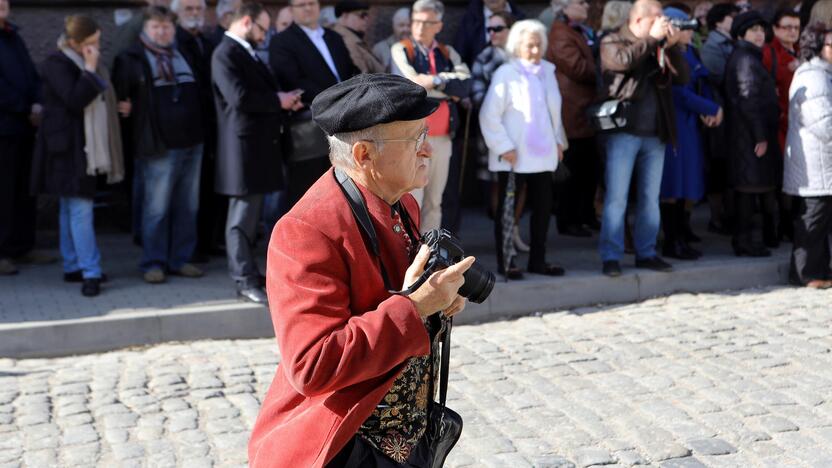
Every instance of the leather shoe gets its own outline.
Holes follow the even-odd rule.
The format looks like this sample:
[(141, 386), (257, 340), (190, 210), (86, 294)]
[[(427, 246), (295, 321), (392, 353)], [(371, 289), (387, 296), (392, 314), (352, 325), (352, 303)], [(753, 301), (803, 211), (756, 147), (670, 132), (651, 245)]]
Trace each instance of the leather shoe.
[[(67, 273), (64, 273), (63, 278), (64, 282), (75, 283), (79, 283), (84, 281), (81, 270), (79, 270)], [(101, 283), (106, 283), (108, 280), (108, 276), (103, 273), (99, 279)]]
[(823, 290), (832, 288), (832, 281), (828, 280), (814, 280), (807, 282), (806, 287), (814, 289), (818, 289)]
[(660, 272), (669, 272), (673, 270), (673, 267), (658, 256), (656, 256), (649, 258), (636, 258), (635, 264), (636, 268), (647, 269)]
[(100, 291), (100, 278), (89, 278), (83, 280), (81, 291), (82, 295), (86, 297), (93, 297), (99, 295)]
[(662, 249), (662, 255), (666, 257), (682, 260), (697, 260), (702, 254), (681, 242), (673, 242), (671, 243), (666, 243)]
[(574, 225), (570, 225), (559, 231), (560, 234), (563, 235), (575, 237), (592, 237), (592, 232), (586, 229), (581, 226)]
[(602, 273), (609, 277), (617, 277), (621, 276), (622, 272), (620, 265), (618, 261), (604, 261), (602, 265)]
[(527, 269), (531, 273), (539, 274), (549, 276), (563, 276), (565, 273), (565, 269), (561, 267), (553, 265), (547, 264), (531, 266)]
[(248, 288), (238, 289), (237, 294), (238, 297), (246, 301), (258, 304), (268, 305), (268, 300), (266, 292), (262, 288), (258, 287), (246, 287)]
[(512, 264), (506, 271), (503, 267), (498, 268), (498, 273), (503, 276), (507, 279), (512, 280), (516, 280), (523, 279), (524, 276), (522, 270)]
[(771, 257), (771, 251), (763, 247), (755, 246), (750, 246), (746, 247), (742, 246), (736, 246), (735, 244), (734, 249), (735, 256), (740, 257), (746, 256), (749, 257)]

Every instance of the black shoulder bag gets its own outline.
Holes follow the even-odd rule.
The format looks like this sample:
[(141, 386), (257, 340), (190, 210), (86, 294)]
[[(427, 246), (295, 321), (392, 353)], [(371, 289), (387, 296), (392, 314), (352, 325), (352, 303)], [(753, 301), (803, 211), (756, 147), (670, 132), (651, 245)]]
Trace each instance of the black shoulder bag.
[[(452, 325), (452, 318), (446, 318), (441, 314), (435, 314), (431, 319), (431, 339), (437, 332), (442, 334), (439, 380), (439, 401), (430, 400), (428, 415), (427, 428), (424, 436), (427, 441), (430, 453), (428, 464), (425, 468), (442, 468), (448, 455), (460, 438), (463, 425), (461, 416), (446, 406), (450, 352), (451, 346), (450, 340)], [(379, 262), (381, 275), (386, 289), (393, 294), (402, 294), (405, 292), (394, 290), (391, 286), (388, 275), (381, 259), (379, 243), (367, 207), (357, 186), (343, 171), (335, 168), (334, 173), (355, 218), (365, 237), (365, 241)], [(404, 224), (409, 233), (414, 226), (406, 210), (402, 208), (400, 212)], [(431, 374), (435, 371), (433, 364), (435, 359), (431, 345)], [(434, 379), (431, 379), (430, 396), (434, 394)]]
[[(603, 101), (590, 104), (586, 109), (586, 115), (590, 123), (595, 130), (600, 133), (605, 133), (619, 131), (626, 129), (628, 124), (627, 109), (631, 103), (627, 100), (612, 97)], [(618, 85), (614, 95), (618, 94), (626, 81), (628, 77), (623, 77)], [(601, 88), (603, 89), (603, 78), (599, 68), (597, 79)]]

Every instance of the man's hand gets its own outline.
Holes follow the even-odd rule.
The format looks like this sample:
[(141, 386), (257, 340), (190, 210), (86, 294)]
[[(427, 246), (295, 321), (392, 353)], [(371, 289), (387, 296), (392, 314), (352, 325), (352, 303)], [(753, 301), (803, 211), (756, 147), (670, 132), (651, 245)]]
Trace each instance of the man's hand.
[(515, 164), (517, 160), (517, 154), (515, 150), (512, 150), (502, 154), (500, 157), (502, 161), (506, 161), (507, 162), (513, 167)]
[(755, 154), (758, 158), (762, 157), (766, 154), (767, 150), (767, 142), (765, 141), (761, 141), (763, 142), (758, 142), (755, 146), (754, 150)]
[[(464, 283), (463, 273), (475, 262), (475, 257), (467, 257), (462, 261), (445, 269), (432, 274), (427, 281), (409, 296), (421, 317), (426, 317), (440, 311), (450, 316), (459, 312), (464, 308), (465, 300), (458, 295), (458, 290)], [(430, 255), (430, 250), (426, 245), (422, 245), (413, 262), (406, 271), (403, 290), (411, 286), (421, 275)]]
[(434, 89), (434, 76), (427, 74), (420, 74), (415, 77), (414, 82), (427, 90), (431, 90)]
[(558, 160), (559, 162), (563, 161), (564, 155), (563, 150), (563, 146), (560, 144), (557, 145), (557, 150)]
[(300, 102), (300, 94), (293, 92), (278, 92), (277, 94), (280, 101), (281, 108), (285, 110), (295, 110), (296, 105)]
[(31, 107), (29, 118), (30, 123), (33, 127), (37, 127), (40, 125), (42, 114), (42, 105), (38, 103), (34, 103)]
[(117, 108), (118, 112), (123, 118), (127, 118), (131, 114), (132, 108), (132, 104), (130, 99), (123, 101), (119, 101), (117, 104)]
[(681, 34), (680, 34), (678, 29), (668, 22), (667, 27), (666, 34), (667, 44), (666, 42), (667, 47), (671, 47), (677, 44), (681, 38)]
[(663, 16), (655, 19), (653, 23), (649, 32), (650, 36), (659, 41), (667, 37), (668, 31), (669, 26), (670, 26), (668, 18)]

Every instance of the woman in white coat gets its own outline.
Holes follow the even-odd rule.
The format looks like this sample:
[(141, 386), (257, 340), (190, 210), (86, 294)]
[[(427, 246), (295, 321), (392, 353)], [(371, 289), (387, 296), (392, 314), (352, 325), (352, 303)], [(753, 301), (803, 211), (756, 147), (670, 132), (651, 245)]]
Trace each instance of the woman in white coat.
[(547, 46), (546, 28), (538, 20), (525, 20), (514, 23), (509, 34), (506, 49), (511, 59), (495, 72), (479, 114), (482, 133), (489, 151), (489, 170), (497, 173), (500, 188), (498, 214), (495, 218), (495, 232), (499, 272), (511, 279), (522, 278), (522, 272), (514, 265), (503, 265), (501, 216), (508, 176), (511, 171), (515, 172), (518, 191), (524, 184), (527, 188), (527, 202), (532, 205), (531, 226), (531, 241), (528, 266), (528, 272), (556, 276), (564, 275), (563, 268), (545, 263), (546, 243), (553, 198), (552, 176), (562, 158), (567, 142), (561, 119), (561, 98), (555, 75), (555, 66), (541, 58)]
[(802, 33), (800, 50), (804, 63), (796, 70), (789, 92), (789, 119), (785, 155), (783, 191), (794, 196), (797, 203), (794, 221), (794, 240), (790, 272), (790, 283), (820, 289), (832, 288), (832, 272), (830, 268), (830, 251), (828, 239), (832, 231), (832, 28), (816, 23)]

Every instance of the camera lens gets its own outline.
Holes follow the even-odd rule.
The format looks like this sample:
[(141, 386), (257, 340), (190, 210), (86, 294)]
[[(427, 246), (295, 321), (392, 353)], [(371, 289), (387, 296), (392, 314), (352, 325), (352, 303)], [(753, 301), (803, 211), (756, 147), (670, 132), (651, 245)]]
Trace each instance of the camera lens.
[(481, 303), (485, 301), (493, 289), (495, 282), (495, 276), (492, 272), (482, 269), (476, 261), (463, 275), (464, 279), (464, 285), (459, 289), (458, 294), (466, 298), (470, 301), (476, 303)]

